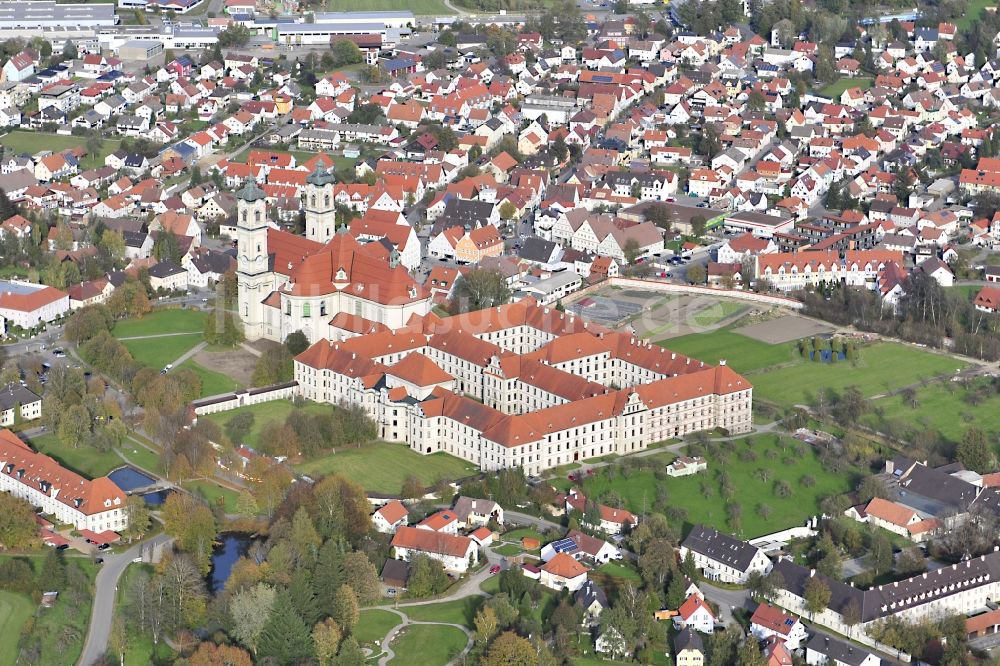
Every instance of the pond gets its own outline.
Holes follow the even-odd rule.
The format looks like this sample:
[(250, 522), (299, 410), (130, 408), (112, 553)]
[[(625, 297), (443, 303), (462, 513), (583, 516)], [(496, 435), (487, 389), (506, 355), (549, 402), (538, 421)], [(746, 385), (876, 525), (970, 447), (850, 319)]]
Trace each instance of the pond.
[(169, 489), (142, 494), (141, 496), (147, 505), (151, 507), (159, 507), (163, 505), (167, 497), (174, 491)]
[(108, 474), (108, 477), (123, 491), (127, 492), (146, 487), (154, 483), (156, 480), (132, 467), (126, 466), (115, 470)]
[(212, 593), (217, 593), (223, 590), (226, 582), (231, 573), (232, 568), (239, 558), (247, 553), (253, 540), (249, 534), (241, 533), (222, 533), (220, 537), (220, 542), (214, 547), (211, 559), (211, 568), (209, 576), (209, 586)]

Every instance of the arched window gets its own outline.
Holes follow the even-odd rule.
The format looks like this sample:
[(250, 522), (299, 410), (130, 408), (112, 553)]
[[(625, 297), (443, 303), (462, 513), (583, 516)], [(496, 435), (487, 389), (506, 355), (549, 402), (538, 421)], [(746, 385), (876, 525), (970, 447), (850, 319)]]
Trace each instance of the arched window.
[(256, 210), (255, 213), (255, 217), (254, 215), (255, 222), (260, 222), (261, 220), (261, 214), (260, 210)]
[(327, 209), (330, 205), (330, 197), (327, 193), (324, 197), (324, 204)]
[(316, 205), (316, 197), (314, 193), (311, 197), (311, 204), (314, 208)]
[(242, 213), (242, 218), (244, 222), (246, 222), (248, 218), (248, 212), (244, 209)]

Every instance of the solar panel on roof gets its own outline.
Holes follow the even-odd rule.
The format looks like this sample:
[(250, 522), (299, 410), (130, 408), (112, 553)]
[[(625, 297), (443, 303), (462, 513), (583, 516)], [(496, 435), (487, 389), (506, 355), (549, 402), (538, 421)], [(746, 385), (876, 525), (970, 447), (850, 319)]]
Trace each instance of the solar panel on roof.
[(558, 553), (565, 553), (576, 549), (576, 543), (571, 539), (567, 538), (554, 542), (551, 547)]

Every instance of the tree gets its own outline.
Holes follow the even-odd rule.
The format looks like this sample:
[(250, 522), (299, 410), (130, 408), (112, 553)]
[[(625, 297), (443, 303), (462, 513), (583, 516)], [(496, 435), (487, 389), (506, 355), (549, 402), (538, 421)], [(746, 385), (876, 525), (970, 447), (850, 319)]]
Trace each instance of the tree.
[(64, 60), (76, 60), (79, 56), (78, 51), (75, 45), (71, 40), (67, 40), (64, 45), (62, 53)]
[(831, 592), (829, 586), (822, 580), (814, 576), (807, 580), (803, 591), (806, 607), (812, 618), (816, 613), (820, 613), (827, 609), (831, 596)]
[(687, 281), (692, 284), (704, 284), (707, 278), (707, 269), (699, 264), (688, 265), (686, 273)]
[(692, 234), (696, 237), (700, 238), (706, 233), (707, 221), (703, 215), (696, 215), (691, 218), (691, 224)]
[(153, 247), (152, 252), (155, 258), (159, 261), (170, 261), (179, 265), (181, 258), (181, 252), (179, 242), (177, 236), (171, 231), (160, 230), (157, 234)]
[(480, 663), (484, 666), (534, 666), (538, 664), (538, 655), (530, 641), (509, 631), (502, 634), (494, 640), (485, 656)]
[(300, 330), (296, 330), (288, 335), (284, 342), (284, 346), (292, 356), (296, 356), (306, 350), (309, 346), (309, 341), (305, 334)]
[(334, 663), (343, 635), (339, 626), (331, 617), (313, 626), (312, 635), (316, 657), (320, 666), (330, 666)]
[(151, 308), (145, 286), (135, 278), (130, 277), (126, 279), (124, 283), (113, 291), (107, 302), (108, 309), (115, 318), (138, 318), (148, 312)]
[(264, 657), (271, 657), (277, 664), (286, 665), (296, 664), (311, 659), (314, 655), (314, 644), (310, 630), (297, 613), (287, 592), (281, 591), (276, 594), (270, 616), (259, 636), (259, 654)]
[(982, 473), (989, 471), (994, 468), (994, 457), (987, 441), (987, 437), (984, 431), (975, 425), (965, 429), (956, 451), (956, 458), (968, 469)]
[(868, 561), (871, 568), (875, 575), (879, 576), (891, 570), (893, 563), (893, 547), (891, 541), (883, 534), (876, 532), (872, 537), (868, 549)]
[(249, 29), (245, 26), (240, 24), (232, 24), (218, 34), (218, 42), (220, 46), (224, 48), (235, 47), (242, 47), (246, 45), (252, 36)]
[(505, 278), (499, 271), (478, 268), (470, 270), (463, 274), (456, 284), (454, 302), (460, 312), (466, 312), (484, 309), (505, 304), (510, 301), (510, 290)]
[(762, 653), (755, 637), (751, 635), (744, 641), (739, 650), (736, 662), (738, 666), (767, 666), (768, 662), (764, 657)]
[(356, 625), (359, 617), (359, 608), (357, 596), (352, 588), (345, 584), (340, 587), (334, 596), (332, 605), (330, 609), (330, 615), (346, 633), (351, 633)]
[(380, 585), (377, 571), (365, 553), (357, 551), (346, 554), (344, 561), (344, 572), (347, 585), (353, 589), (360, 604), (368, 604), (380, 599)]
[(126, 249), (125, 242), (122, 234), (117, 230), (105, 228), (100, 237), (99, 247), (105, 251), (112, 259), (117, 260), (125, 258)]
[(209, 572), (212, 547), (217, 531), (214, 515), (207, 505), (185, 493), (171, 493), (163, 505), (162, 515), (165, 531), (176, 538), (179, 547), (191, 554), (202, 573)]
[(244, 650), (236, 646), (228, 645), (218, 645), (209, 641), (203, 641), (188, 659), (189, 666), (252, 666), (251, 656)]
[(67, 579), (67, 570), (65, 561), (62, 552), (54, 549), (49, 549), (44, 558), (39, 572), (38, 579), (41, 587), (48, 591), (54, 591), (61, 592), (66, 589)]
[(861, 621), (862, 617), (860, 604), (856, 598), (852, 598), (843, 609), (841, 613), (844, 623), (850, 628), (849, 631)]
[(669, 207), (664, 203), (654, 203), (646, 208), (644, 212), (644, 219), (662, 229), (669, 232), (672, 226), (673, 220), (673, 216)]
[(894, 172), (895, 178), (893, 182), (893, 192), (901, 203), (902, 206), (907, 202), (914, 185), (914, 179), (912, 170), (906, 165), (900, 164)]
[(719, 130), (713, 123), (706, 123), (703, 130), (701, 139), (699, 141), (698, 150), (710, 160), (716, 156), (720, 152), (722, 147)]
[(257, 360), (251, 380), (253, 386), (268, 386), (293, 380), (294, 374), (294, 356), (286, 346), (270, 347), (261, 354)]
[(364, 61), (364, 56), (356, 43), (348, 39), (339, 39), (333, 43), (331, 50), (333, 58), (333, 63), (335, 67), (341, 67), (347, 65), (360, 63)]
[(443, 592), (449, 585), (450, 581), (440, 562), (423, 555), (418, 555), (411, 558), (409, 576), (407, 586), (408, 595), (414, 597), (428, 597)]
[(205, 319), (203, 334), (205, 340), (208, 344), (235, 347), (245, 340), (242, 325), (235, 314), (220, 308), (212, 310)]
[(636, 260), (639, 256), (641, 249), (639, 242), (634, 238), (629, 238), (625, 243), (622, 249), (626, 263), (629, 265), (635, 264)]
[(502, 220), (509, 222), (514, 219), (517, 213), (517, 208), (511, 201), (504, 201), (499, 208), (499, 213)]
[(251, 431), (255, 422), (255, 416), (253, 412), (249, 411), (241, 411), (234, 415), (226, 422), (225, 431), (231, 442), (236, 445), (240, 444), (247, 437)]
[(477, 613), (474, 619), (474, 624), (476, 632), (476, 642), (481, 646), (485, 646), (495, 635), (498, 629), (498, 621), (496, 612), (492, 607), (486, 606)]
[(123, 533), (130, 543), (133, 539), (141, 539), (148, 531), (151, 525), (151, 513), (148, 506), (142, 496), (136, 495), (130, 495), (126, 499), (124, 512), (127, 520), (127, 526)]
[(60, 417), (57, 435), (61, 443), (73, 448), (79, 447), (90, 436), (91, 417), (87, 409), (81, 404), (70, 406)]

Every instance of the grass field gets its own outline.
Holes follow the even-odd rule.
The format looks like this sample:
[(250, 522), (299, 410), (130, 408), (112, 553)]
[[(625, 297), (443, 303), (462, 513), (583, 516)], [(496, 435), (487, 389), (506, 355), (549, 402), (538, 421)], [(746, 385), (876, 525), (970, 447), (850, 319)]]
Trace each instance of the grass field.
[[(801, 455), (795, 453), (791, 439), (768, 434), (749, 438), (756, 459), (741, 460), (738, 453), (746, 449), (741, 439), (727, 463), (731, 470), (730, 479), (734, 492), (732, 500), (742, 508), (742, 528), (738, 537), (751, 538), (800, 524), (807, 518), (820, 513), (820, 501), (824, 496), (850, 491), (856, 484), (855, 474), (847, 472), (832, 473), (826, 470), (813, 450), (805, 444)], [(634, 472), (627, 478), (619, 474), (610, 482), (604, 474), (596, 474), (583, 483), (585, 495), (596, 497), (612, 490), (623, 498), (628, 509), (637, 513), (649, 508), (657, 498), (657, 487), (662, 486), (667, 492), (668, 506), (682, 508), (688, 513), (683, 525), (685, 533), (696, 522), (710, 525), (731, 533), (727, 523), (726, 502), (722, 496), (718, 461), (710, 454), (708, 458), (709, 468), (707, 473), (658, 481), (652, 468)], [(792, 489), (792, 495), (783, 499), (775, 494), (774, 487), (778, 480), (785, 480)], [(805, 474), (815, 478), (815, 485), (807, 488), (799, 483)], [(772, 510), (767, 520), (757, 512), (760, 504), (765, 504)], [(757, 475), (760, 469), (771, 470), (766, 483)], [(711, 490), (707, 497), (702, 489), (703, 483)]]
[(202, 498), (212, 506), (216, 505), (220, 498), (222, 498), (224, 509), (226, 513), (236, 513), (239, 493), (228, 488), (225, 488), (211, 481), (200, 480), (198, 481), (190, 481), (183, 484), (183, 487), (195, 495)]
[[(254, 414), (254, 423), (248, 436), (244, 439), (244, 443), (252, 447), (256, 447), (261, 432), (267, 423), (274, 421), (284, 422), (288, 415), (295, 409), (291, 401), (279, 400), (260, 404), (248, 406), (225, 412), (208, 415), (204, 417), (216, 422), (223, 427), (236, 415), (243, 412), (249, 412)], [(322, 405), (318, 403), (307, 402), (303, 408), (308, 412), (321, 413), (326, 413), (334, 408), (329, 405)]]
[(178, 333), (202, 333), (204, 325), (205, 313), (200, 311), (185, 309), (163, 309), (151, 312), (138, 319), (128, 319), (117, 321), (113, 331), (115, 337), (120, 338)]
[(844, 77), (820, 90), (821, 95), (837, 98), (846, 90), (853, 87), (859, 87), (864, 90), (872, 87), (874, 79), (866, 77), (856, 77), (854, 78)]
[(803, 403), (809, 404), (818, 388), (829, 388), (840, 391), (849, 386), (857, 384), (868, 398), (936, 376), (953, 373), (967, 365), (951, 358), (919, 349), (894, 343), (879, 343), (862, 348), (856, 365), (846, 361), (827, 364), (800, 360), (797, 364), (767, 372), (754, 373), (749, 376), (754, 385), (754, 397), (785, 406)]
[(455, 14), (440, 0), (362, 0), (356, 3), (349, 0), (326, 0), (325, 7), (327, 11), (341, 12), (356, 11), (393, 11), (406, 10), (411, 11), (416, 15), (448, 15)]
[(390, 629), (402, 622), (401, 618), (394, 613), (388, 611), (375, 609), (369, 609), (360, 611), (359, 620), (354, 630), (353, 634), (358, 642), (363, 645), (380, 643)]
[(871, 407), (882, 412), (882, 419), (873, 411), (864, 417), (865, 424), (882, 431), (886, 421), (898, 424), (900, 430), (892, 429), (896, 436), (911, 434), (917, 430), (934, 430), (941, 438), (957, 443), (966, 429), (971, 426), (977, 426), (986, 432), (992, 442), (1000, 432), (1000, 396), (995, 393), (977, 405), (972, 405), (964, 401), (965, 389), (950, 382), (940, 382), (916, 389), (916, 407), (905, 404), (902, 396), (888, 396), (872, 402)]
[(520, 546), (512, 544), (505, 544), (493, 549), (496, 554), (506, 557), (518, 555), (525, 551)]
[(790, 344), (772, 345), (739, 334), (727, 329), (720, 329), (709, 333), (693, 334), (662, 340), (656, 343), (670, 350), (690, 356), (706, 363), (717, 364), (720, 359), (726, 359), (728, 364), (740, 373), (748, 373), (757, 370), (796, 360), (794, 346)]
[(124, 461), (112, 451), (101, 452), (89, 446), (83, 446), (73, 449), (60, 442), (56, 435), (51, 433), (29, 438), (28, 443), (35, 449), (55, 459), (64, 466), (89, 478), (101, 476), (122, 465)]
[(448, 663), (463, 650), (467, 643), (466, 635), (455, 627), (426, 625), (415, 625), (409, 627), (391, 643), (396, 656), (390, 663), (408, 666), (441, 666)]
[(296, 466), (296, 471), (314, 477), (337, 473), (343, 474), (361, 484), (366, 490), (389, 493), (399, 491), (405, 478), (410, 475), (416, 475), (427, 487), (442, 478), (452, 480), (463, 478), (477, 472), (477, 467), (467, 462), (443, 453), (424, 455), (416, 453), (403, 444), (392, 444), (384, 442), (374, 442), (357, 449), (343, 449), (329, 455)]
[(122, 454), (133, 464), (143, 469), (160, 474), (160, 459), (159, 454), (130, 439), (126, 442), (121, 450)]
[(125, 340), (123, 343), (136, 361), (154, 369), (161, 369), (177, 360), (187, 352), (201, 342), (201, 334), (175, 334), (170, 336), (151, 339), (143, 339)]
[(748, 304), (732, 301), (718, 301), (694, 315), (693, 320), (696, 325), (706, 327), (712, 326), (729, 317), (749, 309)]
[(978, 294), (982, 287), (978, 285), (955, 285), (946, 289), (946, 293), (964, 302), (970, 301)]
[(982, 13), (987, 7), (995, 5), (995, 0), (970, 0), (967, 5), (965, 12), (962, 17), (958, 18), (955, 22), (956, 28), (960, 31), (964, 31), (968, 29), (974, 21), (978, 20)]
[(637, 583), (641, 582), (641, 577), (636, 570), (624, 564), (617, 562), (609, 562), (598, 567), (596, 571), (601, 574), (626, 581), (631, 581)]
[(203, 367), (192, 359), (188, 359), (178, 367), (189, 369), (195, 372), (202, 379), (202, 389), (201, 393), (202, 397), (211, 396), (234, 391), (242, 387), (240, 384), (231, 378), (223, 374)]
[(458, 600), (436, 604), (430, 604), (406, 607), (400, 608), (413, 621), (438, 622), (463, 625), (471, 629), (474, 627), (474, 618), (485, 598), (481, 597), (468, 597)]
[(18, 639), (21, 628), (32, 615), (36, 609), (36, 605), (29, 597), (5, 591), (0, 591), (0, 636), (5, 637), (0, 642), (0, 666), (13, 666), (17, 662), (18, 652)]
[[(84, 146), (86, 142), (85, 137), (59, 135), (39, 132), (16, 130), (0, 137), (0, 144), (18, 154), (26, 153), (32, 155), (45, 150), (56, 152), (79, 146)], [(120, 141), (116, 139), (104, 139), (101, 150), (95, 155), (87, 155), (80, 164), (83, 169), (89, 169), (103, 167), (105, 158), (120, 147)]]

